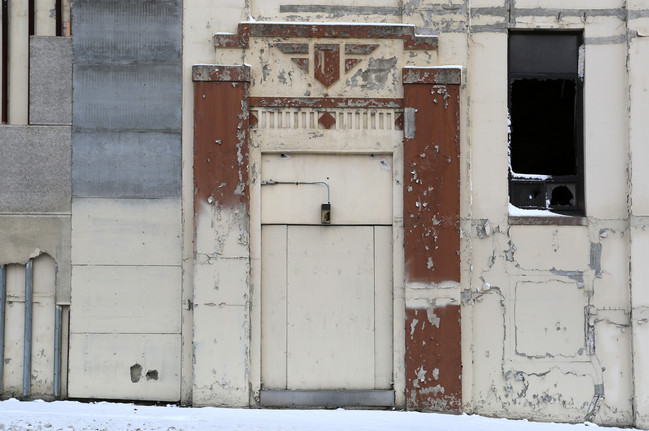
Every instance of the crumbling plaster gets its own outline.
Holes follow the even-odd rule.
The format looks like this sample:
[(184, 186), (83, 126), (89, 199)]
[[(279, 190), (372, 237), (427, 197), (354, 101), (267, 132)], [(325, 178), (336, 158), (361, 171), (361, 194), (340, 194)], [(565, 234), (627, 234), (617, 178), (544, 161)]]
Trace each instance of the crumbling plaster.
[[(577, 1), (497, 0), (448, 1), (440, 3), (419, 1), (338, 7), (324, 1), (308, 10), (273, 2), (231, 2), (222, 13), (202, 15), (210, 5), (185, 6), (186, 33), (184, 57), (185, 72), (195, 63), (252, 64), (253, 79), (251, 94), (263, 96), (309, 87), (305, 74), (268, 43), (252, 40), (250, 50), (230, 49), (213, 52), (207, 43), (215, 32), (236, 32), (236, 23), (247, 19), (296, 21), (395, 22), (414, 24), (420, 33), (440, 33), (439, 50), (434, 54), (379, 51), (345, 80), (345, 85), (357, 83), (369, 60), (404, 59), (404, 64), (466, 64), (461, 92), (461, 285), (427, 290), (406, 289), (404, 302), (430, 304), (442, 298), (447, 302), (462, 301), (463, 409), (467, 412), (544, 420), (582, 421), (587, 419), (606, 424), (624, 425), (633, 423), (632, 397), (635, 386), (636, 401), (646, 378), (640, 369), (632, 374), (632, 362), (645, 361), (649, 353), (636, 347), (632, 358), (631, 322), (635, 347), (646, 338), (646, 304), (631, 308), (629, 258), (631, 253), (632, 280), (642, 283), (643, 259), (649, 251), (645, 249), (645, 221), (634, 216), (647, 214), (646, 170), (633, 170), (633, 228), (629, 229), (629, 210), (627, 204), (629, 158), (626, 146), (611, 143), (631, 141), (635, 159), (645, 151), (640, 143), (646, 127), (645, 99), (627, 101), (627, 81), (634, 89), (634, 97), (641, 97), (648, 63), (640, 56), (647, 50), (646, 38), (637, 37), (647, 28), (643, 5), (626, 4), (635, 19), (628, 21), (631, 32), (624, 31), (624, 1), (600, 0), (581, 10)], [(586, 164), (587, 216), (578, 226), (546, 225), (511, 225), (507, 215), (506, 33), (511, 28), (584, 29), (586, 38)], [(184, 99), (184, 176), (191, 179), (191, 83), (186, 72)], [(185, 210), (185, 274), (191, 266), (189, 236), (192, 221)], [(258, 246), (251, 242), (252, 284), (257, 283)], [(635, 414), (646, 426), (648, 406), (637, 400)], [(558, 333), (545, 340), (525, 339), (553, 328)], [(251, 183), (255, 183), (258, 158), (251, 152)], [(236, 327), (246, 330), (246, 312), (236, 314)], [(184, 183), (185, 208), (191, 208), (192, 190)], [(251, 203), (252, 226), (258, 203), (253, 187)], [(253, 358), (259, 328), (251, 326)], [(350, 95), (344, 86), (337, 85), (329, 93)], [(252, 319), (258, 319), (258, 305), (252, 297)], [(563, 313), (542, 313), (560, 303)], [(363, 95), (368, 86), (352, 88), (354, 95)], [(253, 136), (252, 146), (279, 145), (280, 137), (272, 144), (260, 144)], [(534, 291), (520, 300), (518, 289)], [(259, 381), (254, 366), (249, 381)], [(185, 276), (185, 293), (193, 281)], [(398, 84), (393, 90), (396, 98), (401, 93)], [(231, 340), (239, 347), (244, 337)], [(535, 349), (530, 355), (523, 350), (531, 346)], [(633, 115), (626, 120), (627, 107)]]

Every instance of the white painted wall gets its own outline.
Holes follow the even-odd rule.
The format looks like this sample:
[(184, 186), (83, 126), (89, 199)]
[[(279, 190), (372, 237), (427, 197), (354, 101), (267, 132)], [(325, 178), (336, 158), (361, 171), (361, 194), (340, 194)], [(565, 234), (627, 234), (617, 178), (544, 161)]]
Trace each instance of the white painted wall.
[[(589, 3), (587, 10), (580, 1), (518, 0), (514, 5), (503, 0), (445, 1), (403, 2), (403, 16), (385, 16), (382, 22), (401, 22), (416, 25), (420, 33), (440, 33), (438, 53), (403, 53), (397, 44), (385, 43), (375, 57), (396, 60), (396, 69), (409, 65), (459, 64), (465, 67), (461, 101), (462, 207), (462, 283), (458, 286), (440, 286), (434, 289), (403, 290), (400, 178), (401, 131), (381, 131), (375, 146), (366, 131), (350, 133), (339, 130), (269, 128), (261, 121), (251, 136), (250, 278), (227, 281), (234, 288), (223, 293), (224, 305), (194, 320), (194, 330), (215, 322), (237, 329), (226, 333), (215, 330), (195, 334), (195, 342), (219, 341), (232, 355), (218, 358), (210, 369), (195, 365), (194, 403), (246, 404), (246, 385), (253, 387), (250, 402), (254, 404), (263, 372), (261, 345), (262, 304), (260, 299), (262, 218), (265, 196), (261, 192), (264, 157), (272, 153), (392, 153), (394, 171), (393, 225), (395, 390), (403, 389), (403, 366), (397, 359), (403, 352), (403, 304), (462, 301), (463, 379), (463, 404), (466, 412), (543, 420), (582, 421), (592, 412), (596, 422), (611, 425), (633, 424), (648, 427), (649, 407), (645, 388), (649, 387), (649, 375), (641, 365), (647, 362), (646, 302), (643, 287), (647, 279), (644, 262), (649, 251), (649, 212), (648, 178), (642, 163), (646, 152), (649, 25), (644, 1), (600, 0)], [(586, 216), (578, 226), (511, 224), (508, 215), (507, 166), (507, 29), (583, 29), (586, 41), (585, 100), (585, 164)], [(232, 260), (220, 264), (199, 257), (196, 264), (202, 270), (192, 279), (191, 209), (192, 111), (190, 68), (194, 63), (251, 64), (253, 76), (251, 96), (303, 95), (308, 78), (268, 41), (252, 40), (249, 52), (238, 49), (213, 51), (210, 39), (215, 32), (235, 32), (237, 21), (253, 19), (371, 22), (381, 21), (371, 14), (336, 16), (325, 9), (299, 16), (279, 12), (280, 2), (230, 2), (216, 15), (208, 2), (185, 4), (184, 178), (184, 297), (204, 277), (217, 277), (227, 265), (239, 265), (235, 237), (228, 237), (228, 218), (206, 213), (206, 224), (198, 227), (201, 235), (220, 230), (230, 240)], [(366, 97), (371, 92), (359, 87), (348, 88), (349, 76), (329, 89), (329, 95)], [(391, 97), (401, 97), (399, 85), (388, 88)], [(240, 296), (247, 282), (252, 286), (251, 297)], [(203, 383), (207, 379), (217, 385), (211, 393)], [(371, 7), (393, 7), (393, 2), (385, 1)], [(363, 167), (356, 172), (362, 178), (371, 168)], [(292, 77), (284, 82), (279, 77), (281, 72)], [(218, 370), (218, 380), (210, 376), (211, 369)], [(217, 353), (211, 348), (195, 356)], [(353, 2), (353, 6), (371, 6), (366, 2)], [(295, 197), (273, 196), (279, 201)]]

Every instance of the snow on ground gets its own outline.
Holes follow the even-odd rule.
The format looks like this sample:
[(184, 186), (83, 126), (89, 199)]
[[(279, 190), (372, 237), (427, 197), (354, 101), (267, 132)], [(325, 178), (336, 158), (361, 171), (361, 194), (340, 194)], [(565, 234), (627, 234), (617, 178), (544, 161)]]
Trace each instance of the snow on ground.
[[(210, 408), (184, 408), (173, 406), (165, 407), (103, 402), (93, 403), (83, 403), (68, 401), (47, 402), (39, 401), (23, 402), (12, 399), (0, 402), (0, 431), (79, 431), (83, 430), (104, 431), (191, 431), (195, 430), (276, 431), (365, 431), (385, 431), (389, 430), (412, 431), (578, 431), (586, 429), (593, 431), (597, 426), (589, 423), (572, 425), (496, 419), (465, 415), (460, 416), (413, 412), (350, 410), (273, 410)], [(601, 428), (602, 431), (622, 430), (619, 428)]]

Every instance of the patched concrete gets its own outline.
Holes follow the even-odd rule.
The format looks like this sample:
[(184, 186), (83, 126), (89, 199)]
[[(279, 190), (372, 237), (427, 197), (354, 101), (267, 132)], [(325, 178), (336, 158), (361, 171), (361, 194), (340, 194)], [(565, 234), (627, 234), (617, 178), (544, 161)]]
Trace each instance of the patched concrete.
[(181, 168), (180, 135), (176, 133), (102, 132), (97, 131), (90, 133), (74, 133), (74, 149), (72, 161), (72, 189), (74, 197), (156, 198), (179, 197), (181, 186)]
[(47, 125), (51, 124), (68, 125), (72, 123), (72, 39), (67, 37), (57, 37), (31, 36), (30, 41), (30, 71), (29, 113), (30, 125), (40, 124)]
[(27, 127), (22, 126), (0, 126), (0, 141), (2, 145), (2, 156), (0, 162), (0, 212), (6, 213), (55, 212), (69, 212), (71, 203), (71, 140), (70, 127), (60, 126)]
[(72, 260), (74, 265), (180, 265), (181, 226), (180, 219), (180, 201), (176, 199), (84, 199), (78, 198), (73, 202), (72, 233)]
[(57, 294), (57, 303), (70, 303), (70, 275), (71, 271), (70, 254), (70, 237), (71, 227), (69, 215), (44, 215), (40, 216), (26, 215), (1, 215), (0, 220), (0, 264), (8, 264), (15, 263), (24, 264), (31, 258), (44, 253), (52, 257), (56, 262), (57, 267), (56, 282)]

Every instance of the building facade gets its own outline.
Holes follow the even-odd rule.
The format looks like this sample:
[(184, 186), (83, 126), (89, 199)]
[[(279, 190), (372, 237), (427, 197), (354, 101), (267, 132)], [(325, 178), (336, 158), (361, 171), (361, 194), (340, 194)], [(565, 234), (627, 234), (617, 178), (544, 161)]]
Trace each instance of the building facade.
[(230, 407), (349, 406), (380, 407), (572, 422), (649, 427), (648, 307), (646, 259), (649, 254), (649, 178), (638, 163), (647, 159), (649, 88), (649, 7), (642, 1), (602, 0), (584, 7), (577, 1), (497, 0), (301, 2), (240, 0), (53, 1), (3, 2), (3, 68), (0, 176), (1, 384), (2, 397), (141, 400)]

